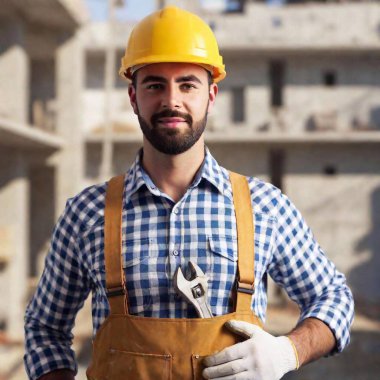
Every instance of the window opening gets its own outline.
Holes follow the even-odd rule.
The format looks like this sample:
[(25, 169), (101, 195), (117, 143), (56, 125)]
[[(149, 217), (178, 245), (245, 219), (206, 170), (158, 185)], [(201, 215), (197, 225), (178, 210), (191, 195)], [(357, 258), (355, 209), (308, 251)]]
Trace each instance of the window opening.
[(270, 62), (270, 77), (271, 99), (271, 107), (282, 107), (284, 102), (283, 101), (284, 73), (285, 75), (285, 63), (282, 61), (276, 60)]

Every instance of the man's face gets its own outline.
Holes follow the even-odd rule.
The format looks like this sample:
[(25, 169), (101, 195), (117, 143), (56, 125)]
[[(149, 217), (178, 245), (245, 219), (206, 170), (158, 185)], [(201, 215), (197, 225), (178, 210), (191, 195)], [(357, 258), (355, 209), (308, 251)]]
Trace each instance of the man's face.
[(160, 63), (144, 66), (138, 70), (137, 75), (136, 87), (130, 84), (129, 91), (131, 104), (139, 120), (140, 126), (145, 137), (155, 149), (165, 154), (176, 155), (184, 152), (191, 148), (202, 136), (207, 122), (207, 114), (214, 102), (217, 92), (216, 84), (209, 85), (207, 71), (200, 66), (194, 64), (180, 63)]

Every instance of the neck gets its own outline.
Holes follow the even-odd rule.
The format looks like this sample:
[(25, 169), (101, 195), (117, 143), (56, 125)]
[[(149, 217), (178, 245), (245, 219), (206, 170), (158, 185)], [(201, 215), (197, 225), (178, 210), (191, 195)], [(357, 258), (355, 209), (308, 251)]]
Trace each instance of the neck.
[(201, 137), (192, 148), (182, 154), (174, 155), (170, 155), (164, 154), (154, 149), (150, 143), (144, 138), (143, 151), (143, 156), (142, 165), (156, 186), (163, 192), (170, 196), (177, 203), (185, 193), (192, 182), (205, 157), (204, 141)]

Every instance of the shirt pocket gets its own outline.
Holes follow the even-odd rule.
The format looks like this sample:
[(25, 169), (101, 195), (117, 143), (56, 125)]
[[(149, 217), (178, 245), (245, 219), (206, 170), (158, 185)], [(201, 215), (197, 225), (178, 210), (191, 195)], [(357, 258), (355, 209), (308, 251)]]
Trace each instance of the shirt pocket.
[[(233, 262), (237, 262), (237, 240), (229, 237), (223, 236), (217, 236), (213, 235), (208, 237), (209, 247), (211, 252), (217, 256), (215, 257), (222, 261), (222, 257), (223, 258), (227, 259)], [(213, 261), (219, 261), (217, 259)]]
[(148, 264), (150, 258), (151, 259), (157, 258), (159, 252), (159, 248), (155, 238), (140, 238), (138, 239), (128, 239), (123, 242), (123, 268), (126, 269), (135, 266), (139, 264)]
[(146, 315), (153, 311), (155, 297), (159, 290), (159, 285), (167, 281), (165, 272), (161, 273), (165, 258), (160, 255), (160, 246), (155, 238), (147, 238), (127, 239), (123, 241), (122, 260), (129, 300), (130, 310), (131, 314)]
[(210, 305), (214, 315), (222, 315), (231, 312), (233, 307), (233, 292), (232, 292), (236, 276), (237, 262), (237, 240), (229, 237), (212, 235), (208, 238), (211, 266), (209, 288)]

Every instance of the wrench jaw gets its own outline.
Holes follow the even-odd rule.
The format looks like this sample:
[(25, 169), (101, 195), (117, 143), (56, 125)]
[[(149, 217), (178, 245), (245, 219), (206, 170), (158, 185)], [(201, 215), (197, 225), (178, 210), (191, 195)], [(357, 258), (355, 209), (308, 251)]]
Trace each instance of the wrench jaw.
[(206, 280), (208, 280), (207, 277), (199, 266), (194, 262), (191, 261), (191, 259), (188, 263), (188, 266), (192, 274), (191, 279), (192, 280), (196, 278), (206, 278)]
[(192, 303), (192, 296), (191, 289), (185, 286), (184, 286), (188, 281), (184, 276), (182, 271), (180, 267), (178, 267), (174, 275), (173, 280), (173, 284), (174, 288), (179, 295), (183, 297), (188, 301), (186, 302)]
[(196, 302), (195, 301), (193, 297), (193, 293), (190, 286), (189, 285), (191, 282), (185, 278), (185, 277), (180, 267), (178, 267), (174, 275), (173, 280), (173, 284), (174, 288), (178, 294), (184, 298), (187, 302), (193, 305), (196, 309), (197, 314), (199, 315), (200, 310), (198, 308), (198, 303)]
[(197, 264), (190, 261), (189, 260), (188, 267), (191, 273), (191, 279), (187, 280), (184, 276), (182, 271), (180, 267), (178, 267), (174, 275), (173, 282), (174, 287), (178, 294), (185, 298), (187, 302), (191, 303), (195, 308), (197, 313), (200, 318), (208, 318), (213, 317), (207, 298), (208, 282), (208, 278)]

